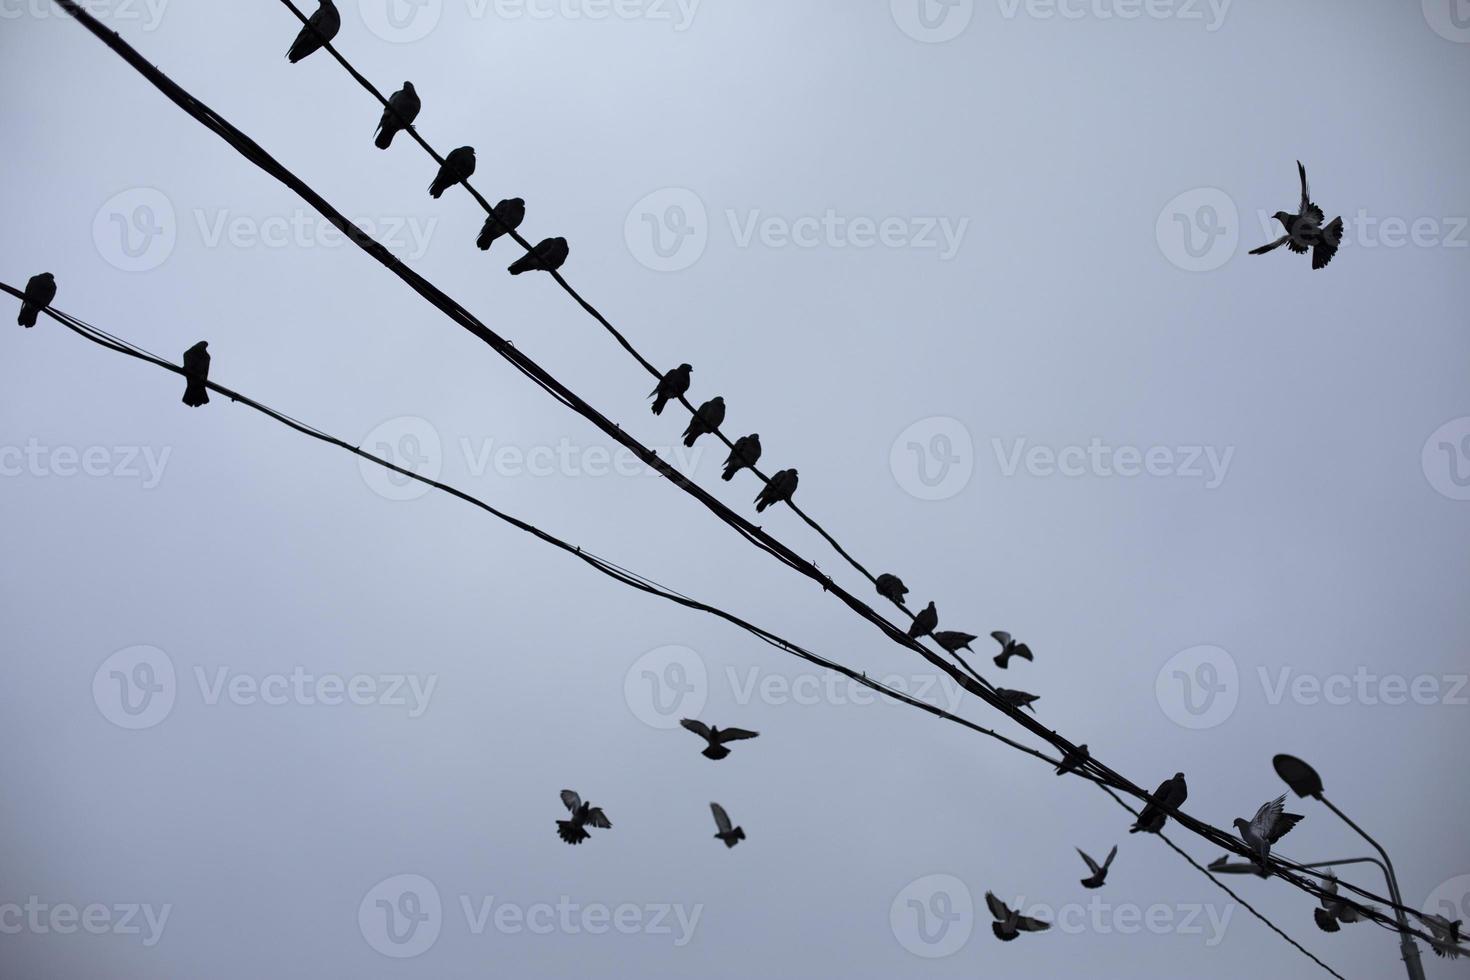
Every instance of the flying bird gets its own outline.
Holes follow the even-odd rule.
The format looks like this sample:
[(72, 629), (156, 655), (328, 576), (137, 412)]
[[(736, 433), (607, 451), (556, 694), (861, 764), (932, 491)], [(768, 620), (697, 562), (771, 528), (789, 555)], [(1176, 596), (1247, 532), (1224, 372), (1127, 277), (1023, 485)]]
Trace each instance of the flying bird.
[(1035, 710), (1032, 706), (1035, 701), (1039, 700), (1039, 696), (1022, 691), (1003, 688), (996, 688), (995, 693), (1008, 704), (1019, 709), (1030, 709), (1035, 715)]
[(655, 399), (652, 409), (653, 414), (660, 416), (669, 401), (678, 399), (688, 391), (691, 381), (692, 367), (686, 363), (668, 371), (660, 380), (657, 386), (649, 395)]
[(1337, 898), (1338, 892), (1338, 884), (1336, 876), (1330, 870), (1321, 885), (1328, 894), (1320, 899), (1321, 907), (1314, 910), (1314, 920), (1322, 931), (1332, 933), (1340, 931), (1340, 922), (1349, 924), (1365, 920), (1366, 916), (1355, 907)]
[(1432, 947), (1436, 955), (1441, 958), (1458, 959), (1461, 954), (1458, 945), (1461, 941), (1460, 928), (1463, 920), (1450, 921), (1447, 917), (1437, 914), (1428, 914), (1423, 917), (1433, 936)]
[(456, 184), (472, 176), (476, 168), (476, 159), (473, 147), (463, 146), (451, 151), (444, 160), (429, 188), (430, 196), (438, 200), (444, 192)]
[(1067, 751), (1056, 771), (1056, 775), (1061, 776), (1075, 771), (1081, 766), (1087, 763), (1090, 758), (1089, 748), (1085, 743), (1076, 747), (1075, 751)]
[(708, 743), (701, 754), (712, 760), (722, 760), (730, 754), (730, 749), (725, 747), (725, 743), (756, 738), (760, 733), (738, 728), (721, 729), (717, 726), (708, 726), (698, 720), (682, 719), (680, 723), (683, 728), (702, 737)]
[(588, 839), (590, 835), (585, 828), (611, 829), (611, 824), (601, 808), (583, 802), (578, 794), (571, 790), (563, 790), (560, 795), (563, 803), (572, 814), (571, 819), (556, 821), (558, 835), (567, 844), (576, 845)]
[(901, 607), (909, 590), (898, 576), (888, 573), (883, 573), (876, 578), (876, 585), (878, 593)]
[(1343, 233), (1343, 222), (1340, 216), (1323, 228), (1325, 214), (1310, 198), (1306, 173), (1303, 165), (1298, 161), (1301, 185), (1300, 213), (1294, 214), (1279, 210), (1273, 217), (1284, 226), (1286, 232), (1281, 238), (1251, 251), (1251, 256), (1264, 254), (1284, 245), (1297, 254), (1312, 253), (1312, 268), (1317, 271), (1329, 264), (1340, 246)]
[(1033, 662), (1034, 658), (1030, 649), (1026, 644), (1017, 642), (1007, 631), (994, 631), (991, 635), (1002, 647), (1002, 652), (993, 658), (993, 662), (1001, 669), (1007, 669), (1011, 658), (1019, 657), (1029, 662)]
[(496, 240), (518, 229), (525, 216), (525, 201), (519, 197), (500, 201), (495, 205), (483, 225), (476, 242), (478, 248), (483, 251), (487, 251)]
[(734, 476), (743, 468), (753, 468), (758, 462), (763, 451), (758, 433), (740, 437), (735, 443), (725, 463), (725, 467), (722, 479), (727, 482), (733, 480)]
[(774, 504), (784, 501), (790, 501), (798, 485), (799, 478), (797, 470), (793, 468), (780, 471), (773, 476), (770, 482), (763, 487), (756, 499), (756, 507), (758, 514)]
[(734, 848), (739, 841), (746, 839), (743, 828), (737, 826), (733, 827), (725, 809), (718, 803), (712, 801), (710, 805), (718, 830), (714, 837), (724, 842), (727, 848)]
[(938, 623), (938, 616), (936, 604), (931, 601), (915, 618), (907, 632), (908, 638), (917, 639), (932, 633)]
[(45, 272), (30, 278), (24, 291), (22, 304), (17, 322), (21, 326), (27, 328), (35, 327), (40, 311), (51, 304), (57, 292), (57, 286), (53, 273)]
[(974, 635), (958, 631), (939, 631), (933, 633), (933, 637), (940, 646), (951, 654), (961, 649), (971, 650), (970, 644), (978, 637)]
[(1264, 871), (1268, 866), (1270, 846), (1291, 831), (1303, 816), (1284, 812), (1285, 794), (1262, 805), (1249, 822), (1242, 818), (1236, 818), (1233, 823), (1242, 839), (1251, 849), (1259, 867)]
[(1113, 845), (1105, 861), (1100, 865), (1087, 854), (1078, 848), (1076, 850), (1090, 869), (1091, 873), (1090, 877), (1081, 880), (1081, 884), (1088, 889), (1098, 889), (1104, 884), (1111, 864), (1117, 854), (1117, 846)]
[(336, 36), (341, 26), (341, 17), (332, 0), (321, 0), (318, 10), (309, 17), (290, 48), (287, 55), (289, 61), (295, 64), (326, 45)]
[(546, 239), (540, 242), (526, 255), (509, 266), (509, 272), (513, 275), (519, 275), (533, 271), (555, 272), (563, 266), (569, 255), (569, 245), (565, 238), (558, 237)]
[(726, 406), (722, 396), (716, 396), (699, 407), (692, 417), (684, 433), (684, 446), (692, 448), (700, 436), (715, 432), (723, 422), (726, 414)]
[(1139, 814), (1135, 822), (1130, 828), (1130, 833), (1145, 832), (1158, 833), (1166, 823), (1169, 809), (1177, 810), (1187, 799), (1188, 792), (1184, 774), (1179, 772), (1170, 778), (1161, 783)]
[(412, 83), (405, 80), (402, 88), (389, 99), (381, 118), (376, 133), (375, 145), (381, 149), (388, 149), (397, 133), (406, 129), (413, 124), (422, 107), (421, 101)]
[(197, 407), (207, 404), (209, 400), (206, 384), (211, 360), (206, 341), (200, 341), (187, 350), (183, 356), (183, 367), (187, 380), (187, 385), (182, 401), (186, 406)]
[(995, 936), (1002, 941), (1008, 942), (1014, 940), (1021, 931), (1032, 932), (1044, 931), (1050, 928), (1050, 924), (1036, 919), (1024, 916), (1008, 907), (991, 892), (987, 891), (985, 898), (988, 909), (995, 920), (992, 924), (992, 930)]

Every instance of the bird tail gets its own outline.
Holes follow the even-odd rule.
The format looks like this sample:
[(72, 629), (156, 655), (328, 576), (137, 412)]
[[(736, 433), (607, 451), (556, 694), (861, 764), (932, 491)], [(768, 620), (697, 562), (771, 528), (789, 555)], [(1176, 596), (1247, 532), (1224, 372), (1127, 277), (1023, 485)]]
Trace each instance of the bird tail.
[(430, 196), (435, 199), (440, 199), (445, 189), (437, 179), (431, 183), (429, 190)]
[(738, 471), (738, 467), (733, 462), (728, 464), (727, 465), (722, 476), (722, 480), (726, 482), (731, 482)]
[(19, 326), (30, 328), (36, 325), (39, 312), (39, 308), (33, 305), (24, 302), (21, 307), (17, 322)]
[(487, 221), (486, 225), (482, 229), (477, 239), (476, 244), (479, 249), (483, 251), (488, 251), (496, 237), (491, 223)]
[(1342, 218), (1338, 217), (1321, 231), (1321, 238), (1314, 247), (1313, 254), (1313, 270), (1326, 267), (1331, 261), (1340, 247), (1343, 235), (1344, 227)]
[(993, 933), (997, 939), (1007, 942), (1011, 941), (1017, 938), (1018, 933), (1013, 931), (1009, 931), (999, 922), (992, 922), (991, 926)]
[(1008, 659), (1003, 652), (995, 656), (993, 659), (994, 664), (1001, 669), (1008, 669)]
[(655, 401), (652, 407), (653, 414), (657, 415), (661, 415), (668, 400), (665, 396), (659, 396)]
[(187, 387), (182, 400), (185, 405), (191, 407), (199, 407), (209, 403), (208, 391), (206, 387), (191, 382)]
[(692, 448), (701, 433), (691, 428), (686, 434), (684, 440), (684, 445), (688, 448)]
[(560, 820), (556, 821), (558, 834), (563, 841), (574, 846), (590, 838), (590, 836), (585, 829), (577, 826), (571, 821)]
[(375, 141), (376, 148), (387, 150), (390, 147), (396, 133), (394, 128), (384, 125), (380, 125)]
[(734, 848), (739, 840), (744, 840), (746, 835), (741, 827), (736, 827), (725, 839), (726, 848)]

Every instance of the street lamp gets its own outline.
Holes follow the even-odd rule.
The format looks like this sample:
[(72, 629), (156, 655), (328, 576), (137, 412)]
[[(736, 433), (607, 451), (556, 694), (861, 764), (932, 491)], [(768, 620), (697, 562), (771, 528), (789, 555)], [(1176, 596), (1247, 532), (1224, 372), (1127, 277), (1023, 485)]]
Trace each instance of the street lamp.
[(1382, 858), (1382, 864), (1400, 933), (1402, 956), (1411, 980), (1425, 980), (1418, 948), (1410, 932), (1395, 874), (1387, 853), (1378, 843), (1325, 797), (1320, 776), (1309, 764), (1293, 756), (1281, 754), (1274, 757), (1273, 765), (1277, 773), (1299, 797), (1312, 797), (1325, 805), (1364, 839), (1369, 842)]

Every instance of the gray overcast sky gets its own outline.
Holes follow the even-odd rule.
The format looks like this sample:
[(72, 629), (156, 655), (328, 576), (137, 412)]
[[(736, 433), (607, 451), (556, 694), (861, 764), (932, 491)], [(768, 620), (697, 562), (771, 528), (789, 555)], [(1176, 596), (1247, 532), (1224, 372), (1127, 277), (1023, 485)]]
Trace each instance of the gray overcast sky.
[[(769, 469), (800, 467), (800, 502), (872, 569), (897, 571), (950, 629), (1014, 631), (1038, 653), (994, 680), (1040, 694), (1039, 715), (1141, 783), (1187, 771), (1191, 812), (1222, 826), (1283, 790), (1269, 759), (1290, 750), (1319, 766), (1331, 796), (1390, 848), (1409, 903), (1470, 903), (1470, 847), (1465, 844), (1470, 457), (1467, 308), (1470, 21), (1445, 2), (1036, 2), (523, 2), (344, 0), (340, 48), (386, 92), (411, 78), (425, 101), (419, 129), (441, 150), (473, 143), (482, 193), (527, 199), (526, 236), (570, 239), (569, 278), (659, 365), (694, 364), (694, 399), (725, 395), (729, 433), (760, 432)], [(93, 347), (46, 321), (0, 340), (0, 491), (4, 504), (0, 950), (8, 975), (34, 977), (926, 976), (1305, 976), (1313, 967), (1095, 791), (985, 739), (893, 703), (870, 703), (716, 620), (632, 592), (450, 498), (419, 496), (222, 399), (187, 411), (179, 379)], [(0, 279), (56, 272), (59, 307), (170, 357), (208, 338), (217, 381), (445, 478), (565, 538), (945, 704), (931, 672), (665, 483), (609, 465), (606, 440), (319, 223), (300, 201), (170, 104), (91, 36), (43, 0), (0, 0), (0, 129), (6, 134)], [(325, 54), (286, 63), (297, 22), (276, 1), (94, 3), (127, 40), (490, 324), (651, 446), (675, 446), (683, 419), (647, 413), (648, 377), (545, 276), (507, 277), (512, 247), (473, 248), (482, 215), (461, 189), (430, 201), (431, 161), (406, 139), (374, 149), (375, 104)], [(1350, 979), (1398, 975), (1394, 936), (1368, 924), (1320, 934), (1307, 897), (1285, 885), (1232, 878), (1242, 894)], [(1266, 216), (1296, 204), (1298, 157), (1324, 210), (1349, 224), (1342, 252), (1320, 273), (1302, 256), (1244, 254), (1276, 234)], [(1280, 847), (1298, 860), (1356, 856), (1366, 847), (1314, 800), (1291, 802), (1307, 818)], [(1002, 946), (989, 935), (985, 890), (1057, 917), (1058, 928)], [(572, 850), (553, 834), (564, 786), (605, 807), (615, 827)], [(684, 711), (763, 732), (717, 764), (670, 722)], [(851, 589), (870, 589), (783, 507), (760, 521)], [(686, 461), (702, 484), (748, 513), (755, 480), (718, 481), (722, 453), (703, 443)], [(1098, 857), (1121, 847), (1106, 889), (1084, 892), (1074, 844)], [(713, 840), (707, 801), (723, 802), (749, 839), (730, 853)], [(1423, 952), (1431, 978), (1464, 972)], [(1179, 833), (1201, 862), (1219, 852)]]

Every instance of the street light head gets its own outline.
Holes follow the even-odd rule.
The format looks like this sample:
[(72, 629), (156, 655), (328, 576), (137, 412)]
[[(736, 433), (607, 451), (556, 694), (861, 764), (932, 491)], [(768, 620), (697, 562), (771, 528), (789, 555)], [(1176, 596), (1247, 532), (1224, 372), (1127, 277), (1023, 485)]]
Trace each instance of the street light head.
[(1323, 791), (1321, 778), (1313, 768), (1305, 762), (1290, 755), (1281, 754), (1274, 757), (1273, 765), (1277, 773), (1299, 797), (1320, 797)]

